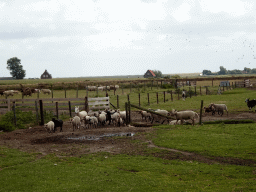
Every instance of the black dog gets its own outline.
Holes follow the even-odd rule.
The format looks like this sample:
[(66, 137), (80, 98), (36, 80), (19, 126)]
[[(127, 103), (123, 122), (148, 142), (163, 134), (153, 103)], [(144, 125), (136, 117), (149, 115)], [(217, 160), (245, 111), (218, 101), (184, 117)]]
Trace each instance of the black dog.
[(54, 118), (52, 118), (52, 120), (54, 123), (54, 133), (56, 129), (57, 131), (57, 129), (55, 128), (60, 127), (60, 132), (62, 132), (63, 121), (61, 119), (57, 120)]

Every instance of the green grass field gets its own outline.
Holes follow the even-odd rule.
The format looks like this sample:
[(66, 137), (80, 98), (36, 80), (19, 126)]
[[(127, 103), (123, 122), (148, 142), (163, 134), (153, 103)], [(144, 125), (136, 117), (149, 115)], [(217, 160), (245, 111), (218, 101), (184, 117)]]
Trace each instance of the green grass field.
[[(254, 161), (254, 164), (248, 165), (234, 165), (217, 163), (209, 164), (192, 160), (168, 160), (170, 151), (150, 148), (146, 148), (144, 155), (128, 155), (126, 154), (114, 155), (107, 153), (97, 153), (89, 155), (83, 155), (79, 157), (58, 157), (53, 154), (45, 156), (39, 159), (35, 153), (26, 153), (4, 147), (0, 147), (0, 191), (256, 191), (256, 185), (255, 169), (256, 162), (255, 137), (256, 133), (254, 124), (249, 125), (221, 125), (199, 126), (178, 126), (174, 127), (166, 126), (155, 128), (155, 134), (148, 135), (149, 138), (153, 138), (153, 143), (161, 147), (172, 148), (196, 153), (213, 159), (219, 157), (225, 157), (244, 160), (248, 159)], [(154, 157), (156, 153), (162, 154), (164, 158)]]

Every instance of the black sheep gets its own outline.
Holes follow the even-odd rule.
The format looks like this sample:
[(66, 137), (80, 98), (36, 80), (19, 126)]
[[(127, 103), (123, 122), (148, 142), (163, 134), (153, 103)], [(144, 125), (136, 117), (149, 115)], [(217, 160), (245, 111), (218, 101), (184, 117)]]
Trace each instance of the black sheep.
[[(245, 102), (246, 102), (249, 109), (250, 110), (254, 107), (255, 109), (256, 104), (256, 100), (255, 99), (251, 100), (249, 100), (251, 98), (246, 99)], [(256, 110), (255, 111), (256, 113)]]
[(62, 132), (63, 121), (60, 119), (59, 120), (54, 118), (52, 118), (52, 120), (54, 123), (54, 133), (56, 129), (57, 131), (57, 129), (55, 128), (60, 127), (60, 132)]

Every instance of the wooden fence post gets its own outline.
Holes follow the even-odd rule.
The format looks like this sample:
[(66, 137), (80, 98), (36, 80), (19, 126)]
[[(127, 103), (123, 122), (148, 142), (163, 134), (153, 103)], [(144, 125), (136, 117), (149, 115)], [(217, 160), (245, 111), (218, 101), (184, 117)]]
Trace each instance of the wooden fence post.
[(16, 114), (16, 110), (15, 112), (16, 105), (14, 100), (13, 103), (13, 107), (14, 119), (14, 123), (15, 127), (17, 123)]
[(38, 110), (37, 100), (35, 100), (35, 104), (36, 116), (36, 122), (38, 125), (39, 121), (39, 117)]
[[(52, 97), (53, 99), (53, 86), (51, 84), (51, 89)], [(53, 101), (52, 102), (53, 104)]]
[(71, 103), (72, 102), (68, 101), (69, 109), (69, 113), (70, 117), (72, 117), (71, 108)]
[(156, 92), (157, 102), (158, 105), (158, 92)]
[(202, 123), (202, 112), (203, 104), (203, 100), (201, 100), (200, 114), (199, 125), (203, 124)]
[(89, 111), (88, 102), (88, 97), (85, 97), (85, 111), (89, 112), (87, 111)]
[(86, 97), (89, 97), (88, 88), (88, 84), (86, 87)]
[(58, 102), (56, 102), (56, 112), (57, 120), (59, 118), (58, 109)]
[(189, 87), (189, 93), (191, 99), (191, 87)]
[(11, 111), (11, 103), (9, 98), (7, 101), (8, 108), (8, 112)]
[(127, 98), (128, 102), (130, 101), (129, 96), (129, 94), (127, 94)]
[(44, 119), (43, 106), (43, 101), (41, 100), (39, 100), (40, 111), (41, 119), (40, 125), (44, 125)]
[(173, 94), (171, 89), (171, 101), (173, 101)]

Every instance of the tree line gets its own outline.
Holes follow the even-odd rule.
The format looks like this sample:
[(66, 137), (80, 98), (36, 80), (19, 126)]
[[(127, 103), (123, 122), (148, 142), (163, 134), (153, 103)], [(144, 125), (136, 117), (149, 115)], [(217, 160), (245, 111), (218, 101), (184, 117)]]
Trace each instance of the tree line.
[(256, 74), (256, 68), (251, 69), (246, 67), (244, 67), (244, 70), (240, 70), (236, 69), (232, 70), (228, 70), (222, 66), (220, 66), (220, 71), (213, 73), (209, 70), (203, 70), (202, 74), (205, 75), (225, 75), (232, 74), (230, 75), (237, 74)]

